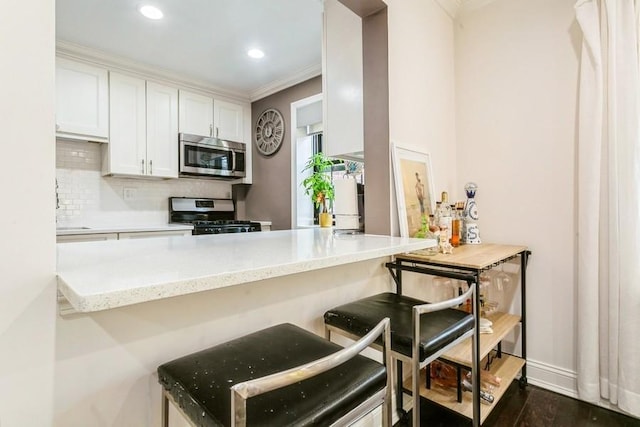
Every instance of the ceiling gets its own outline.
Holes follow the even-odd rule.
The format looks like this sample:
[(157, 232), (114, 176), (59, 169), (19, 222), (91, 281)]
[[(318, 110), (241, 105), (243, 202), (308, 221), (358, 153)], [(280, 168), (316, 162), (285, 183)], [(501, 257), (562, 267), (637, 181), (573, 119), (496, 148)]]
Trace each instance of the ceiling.
[[(319, 75), (321, 68), (322, 0), (56, 0), (56, 37), (58, 41), (81, 45), (204, 82), (214, 88), (219, 88), (253, 100), (266, 88), (295, 81), (297, 76)], [(142, 4), (150, 4), (163, 10), (164, 18), (155, 22), (144, 17), (137, 11)], [(259, 60), (248, 57), (247, 50), (256, 46), (265, 52), (265, 57)]]

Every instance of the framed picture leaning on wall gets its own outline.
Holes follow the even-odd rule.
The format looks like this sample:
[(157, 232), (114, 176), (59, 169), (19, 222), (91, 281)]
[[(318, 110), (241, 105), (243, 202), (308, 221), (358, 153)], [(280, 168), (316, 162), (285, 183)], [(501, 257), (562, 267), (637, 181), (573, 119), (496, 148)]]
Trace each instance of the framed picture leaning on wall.
[(400, 233), (401, 237), (413, 237), (422, 227), (423, 218), (428, 223), (429, 215), (435, 212), (434, 189), (431, 164), (429, 154), (402, 148), (392, 143), (392, 152), (393, 170), (397, 202)]

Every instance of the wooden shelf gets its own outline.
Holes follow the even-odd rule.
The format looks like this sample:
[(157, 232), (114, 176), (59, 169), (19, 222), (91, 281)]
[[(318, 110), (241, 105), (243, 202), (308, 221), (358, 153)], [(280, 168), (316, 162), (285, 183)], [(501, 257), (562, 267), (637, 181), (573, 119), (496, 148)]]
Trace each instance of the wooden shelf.
[[(442, 387), (432, 382), (431, 389), (426, 389), (426, 368), (420, 371), (420, 395), (425, 398), (471, 419), (473, 416), (472, 392), (463, 392), (462, 397), (462, 402), (457, 402), (457, 394), (455, 388)], [(511, 383), (525, 363), (524, 359), (503, 353), (501, 359), (495, 358), (489, 371), (501, 379), (501, 386), (493, 388), (491, 392), (494, 397), (494, 402), (490, 405), (481, 400), (481, 423), (484, 422), (492, 410), (497, 404)], [(411, 376), (404, 381), (404, 387), (409, 390), (411, 389)], [(481, 364), (484, 365), (484, 359)]]
[[(520, 323), (520, 316), (501, 312), (496, 312), (485, 317), (493, 322), (492, 328), (494, 332), (491, 334), (480, 334), (480, 359), (483, 359), (491, 350), (495, 348), (498, 344), (512, 329)], [(454, 347), (441, 356), (442, 359), (448, 360), (469, 367), (472, 365), (472, 355), (471, 338)]]
[(527, 250), (527, 246), (506, 245), (486, 243), (475, 245), (467, 244), (454, 248), (453, 254), (438, 254), (429, 256), (422, 252), (414, 252), (397, 255), (395, 259), (406, 261), (412, 261), (451, 268), (461, 268), (482, 270), (519, 254)]
[[(526, 246), (490, 244), (462, 245), (454, 249), (452, 254), (427, 255), (426, 251), (419, 251), (397, 255), (396, 259), (397, 271), (401, 271), (405, 266), (413, 264), (409, 270), (413, 272), (438, 276), (448, 272), (458, 273), (467, 272), (477, 280), (482, 271), (508, 261), (517, 256), (521, 257), (521, 268), (525, 270), (528, 251)], [(481, 402), (481, 423), (483, 423), (493, 408), (499, 401), (510, 384), (526, 363), (526, 359), (503, 353), (501, 358), (494, 358), (489, 371), (501, 379), (501, 385), (490, 390), (495, 399), (492, 404)], [(421, 375), (420, 395), (423, 397), (469, 418), (473, 418), (473, 394), (467, 391), (462, 394), (462, 402), (457, 402), (457, 389), (437, 385), (433, 383), (431, 389), (427, 390), (425, 384), (425, 372), (423, 368)], [(487, 355), (513, 330), (521, 323), (521, 316), (500, 312), (496, 312), (486, 316), (492, 323), (493, 334), (480, 334), (480, 367), (485, 366)], [(469, 338), (446, 352), (440, 359), (444, 362), (450, 362), (470, 369), (472, 365), (472, 340)], [(405, 389), (411, 390), (411, 377), (404, 381)], [(387, 265), (393, 270), (392, 263)], [(523, 314), (526, 308), (522, 305)], [(398, 286), (402, 283), (397, 280)]]

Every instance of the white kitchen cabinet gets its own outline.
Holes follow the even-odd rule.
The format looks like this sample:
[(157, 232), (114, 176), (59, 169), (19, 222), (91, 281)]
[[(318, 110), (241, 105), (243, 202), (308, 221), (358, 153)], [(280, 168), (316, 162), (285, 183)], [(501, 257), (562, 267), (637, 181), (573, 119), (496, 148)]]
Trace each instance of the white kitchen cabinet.
[(146, 149), (147, 169), (147, 175), (166, 178), (178, 178), (178, 172), (179, 153), (178, 130), (178, 90), (174, 88), (147, 81), (146, 95), (147, 99), (147, 123), (146, 133), (147, 143)]
[(213, 108), (214, 102), (213, 98), (206, 96), (182, 90), (179, 90), (179, 132), (203, 136), (214, 136), (214, 126), (213, 121), (214, 117)]
[(62, 58), (56, 58), (56, 136), (68, 139), (87, 140), (99, 142), (107, 142), (109, 137), (108, 120), (108, 71), (104, 69)]
[(95, 241), (118, 240), (118, 233), (95, 233), (93, 234), (75, 234), (59, 235), (55, 238), (57, 243), (83, 242)]
[(240, 142), (244, 142), (244, 109), (242, 105), (216, 99), (203, 95), (182, 90), (179, 91), (179, 132), (203, 136), (209, 136), (231, 141)]
[(243, 117), (244, 113), (242, 105), (224, 101), (214, 100), (214, 136), (224, 140), (239, 142), (244, 142), (243, 125)]
[(140, 238), (166, 237), (177, 236), (191, 236), (192, 234), (191, 230), (161, 230), (157, 231), (142, 231), (124, 232), (102, 233), (92, 233), (72, 234), (58, 235), (56, 239), (57, 243), (80, 242), (115, 240), (133, 239)]
[(110, 77), (110, 144), (103, 146), (103, 174), (168, 178), (178, 178), (178, 94), (176, 89), (129, 76), (111, 72)]
[(146, 87), (145, 80), (112, 72), (110, 72), (110, 106), (109, 110), (110, 118), (110, 142), (103, 147), (103, 174), (110, 174), (140, 176), (146, 175)]
[(191, 230), (174, 230), (170, 231), (169, 230), (165, 231), (157, 231), (135, 232), (124, 232), (118, 233), (118, 240), (139, 238), (158, 237), (184, 236), (191, 236), (192, 234)]
[(324, 4), (323, 59), (323, 107), (324, 111), (323, 132), (323, 151), (329, 156), (350, 159), (362, 160), (364, 153), (364, 125), (363, 92), (362, 19), (337, 0), (326, 0)]

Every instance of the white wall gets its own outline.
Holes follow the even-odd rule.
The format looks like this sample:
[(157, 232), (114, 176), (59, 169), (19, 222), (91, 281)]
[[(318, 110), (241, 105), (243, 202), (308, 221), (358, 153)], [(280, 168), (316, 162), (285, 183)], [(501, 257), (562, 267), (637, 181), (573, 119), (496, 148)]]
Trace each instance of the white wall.
[(2, 240), (0, 247), (0, 350), (0, 423), (3, 427), (48, 426), (52, 423), (53, 399), (55, 293), (54, 158), (54, 2), (43, 0), (29, 1), (3, 0), (0, 16), (0, 51), (3, 55), (0, 70), (0, 119), (2, 125), (2, 165), (0, 175), (3, 186), (0, 225)]
[(456, 188), (455, 106), (454, 101), (454, 33), (452, 20), (433, 0), (386, 0), (388, 5), (389, 45), (390, 140), (400, 146), (418, 151), (430, 153), (433, 169), (433, 176), (436, 195), (443, 191), (453, 192)]
[(528, 245), (533, 252), (528, 270), (528, 298), (527, 307), (529, 375), (531, 382), (569, 394), (575, 393), (575, 250), (575, 136), (579, 41), (582, 37), (574, 21), (574, 0), (498, 0), (482, 8), (459, 17), (456, 23), (457, 182), (461, 188), (468, 181), (475, 181), (479, 187), (477, 198), (480, 217), (479, 225), (483, 241)]
[[(531, 382), (575, 396), (575, 277), (574, 273), (575, 123), (580, 32), (574, 21), (573, 0), (497, 0), (477, 10), (459, 15), (455, 22), (433, 1), (409, 0), (386, 0), (389, 7), (390, 140), (402, 146), (431, 154), (436, 195), (445, 189), (453, 200), (464, 200), (463, 184), (472, 180), (479, 185), (478, 200), (481, 232), (484, 241), (528, 245), (533, 252), (528, 270), (528, 375)], [(426, 297), (433, 297), (431, 290), (419, 290), (429, 279), (416, 279), (407, 290), (421, 293)], [(513, 266), (507, 271), (518, 272)]]
[[(435, 196), (439, 200), (440, 191), (448, 191), (451, 195), (456, 187), (455, 97), (454, 44), (454, 29), (452, 20), (435, 1), (415, 0), (385, 0), (388, 6), (389, 58), (389, 98), (390, 141), (401, 147), (431, 154)], [(405, 290), (412, 295), (429, 300), (434, 300), (435, 296), (429, 286), (431, 278), (419, 275), (406, 275), (404, 279)], [(392, 201), (392, 233), (399, 235), (395, 197)]]

